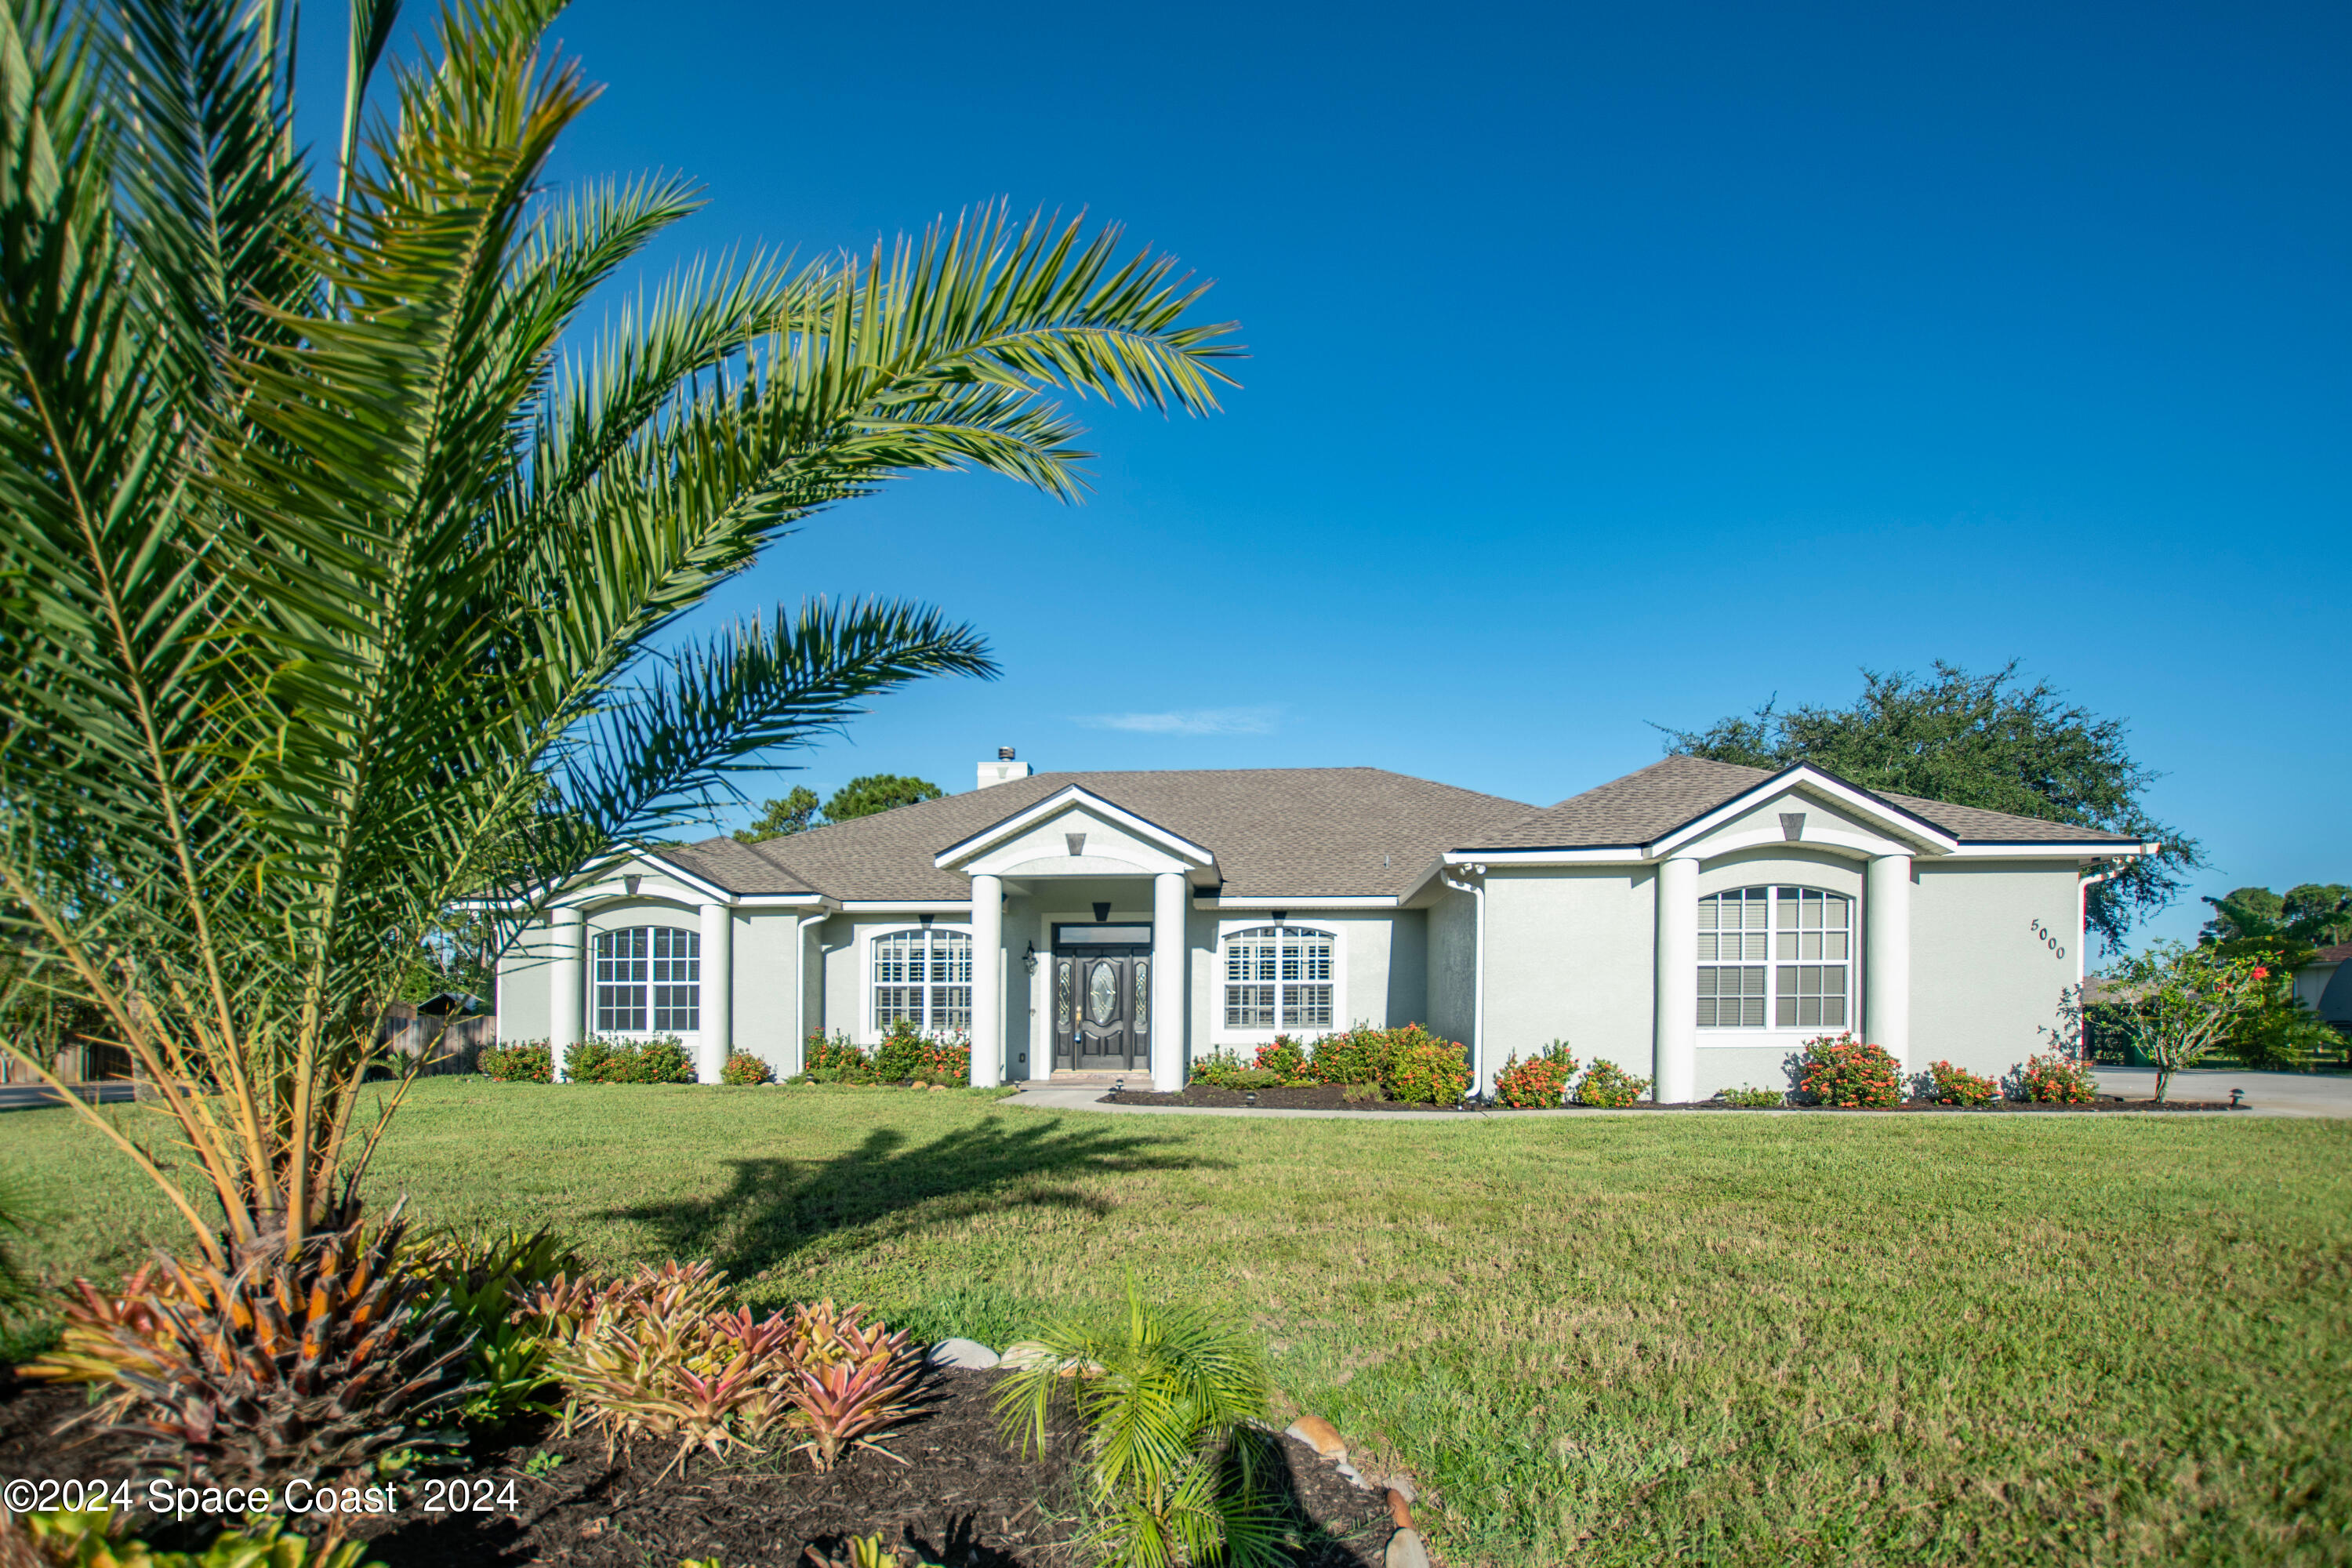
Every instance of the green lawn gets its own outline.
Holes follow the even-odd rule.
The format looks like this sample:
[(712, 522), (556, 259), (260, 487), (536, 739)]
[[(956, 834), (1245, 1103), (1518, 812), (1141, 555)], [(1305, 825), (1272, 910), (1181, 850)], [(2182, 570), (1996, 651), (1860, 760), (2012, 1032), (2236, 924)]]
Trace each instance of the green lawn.
[[(1130, 1269), (1153, 1294), (1205, 1300), (1244, 1315), (1262, 1331), (1296, 1408), (1328, 1413), (1381, 1469), (1417, 1476), (1434, 1539), (1454, 1565), (1547, 1563), (2343, 1563), (2352, 1549), (2352, 1123), (2180, 1119), (1657, 1117), (1398, 1122), (1124, 1117), (1006, 1110), (979, 1096), (868, 1090), (504, 1087), (452, 1078), (422, 1084), (376, 1166), (379, 1202), (404, 1189), (431, 1223), (555, 1223), (605, 1259), (713, 1256), (757, 1302), (822, 1294), (870, 1300), (918, 1331), (1003, 1341), (1045, 1308), (1117, 1294)], [(118, 1271), (173, 1233), (158, 1204), (64, 1110), (0, 1115), (0, 1161), (31, 1181), (48, 1209), (32, 1255), (48, 1271)]]

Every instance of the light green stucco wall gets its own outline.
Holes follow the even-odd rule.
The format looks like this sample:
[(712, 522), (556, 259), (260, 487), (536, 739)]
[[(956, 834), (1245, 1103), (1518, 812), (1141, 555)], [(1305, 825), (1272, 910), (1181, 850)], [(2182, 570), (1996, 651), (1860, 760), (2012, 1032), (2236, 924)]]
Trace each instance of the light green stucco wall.
[(1603, 1058), (1646, 1078), (1652, 1054), (1654, 900), (1651, 870), (1620, 866), (1490, 872), (1487, 880), (1486, 1060), (1497, 1070), (1511, 1054), (1528, 1055), (1557, 1038), (1566, 1038), (1581, 1063)]
[[(2075, 982), (2080, 935), (2077, 877), (2073, 866), (1989, 861), (1916, 862), (1912, 908), (1912, 1061), (1919, 1068), (1938, 1058), (1990, 1077), (2004, 1074), (2050, 1045), (2041, 1027), (2053, 1024), (2060, 994)], [(2059, 935), (2063, 959), (2032, 928), (2035, 921)]]
[(1470, 1042), (1475, 1027), (1475, 900), (1471, 894), (1446, 889), (1425, 913), (1425, 1021), (1432, 1033), (1451, 1040)]
[(498, 1031), (500, 1040), (514, 1042), (547, 1039), (551, 1030), (550, 984), (553, 968), (546, 953), (551, 932), (545, 916), (530, 921), (499, 962), (498, 975)]

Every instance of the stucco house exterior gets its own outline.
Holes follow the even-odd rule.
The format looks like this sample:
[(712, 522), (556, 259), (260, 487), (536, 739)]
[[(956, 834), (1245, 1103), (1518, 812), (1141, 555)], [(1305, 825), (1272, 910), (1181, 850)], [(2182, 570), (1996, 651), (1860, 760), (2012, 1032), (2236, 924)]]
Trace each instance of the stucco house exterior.
[(632, 856), (609, 877), (565, 890), (501, 963), (497, 1003), (502, 1037), (570, 1042), (591, 1033), (679, 1035), (710, 1082), (731, 1047), (796, 1072), (810, 1033), (839, 1031), (868, 1043), (898, 1018), (971, 1039), (975, 1083), (1045, 1079), (1056, 1070), (1115, 1070), (1174, 1089), (1200, 1054), (1370, 1024), (1420, 1023), (1465, 1046), (1483, 1089), (1506, 1059), (1556, 1039), (1655, 1079), (1660, 1100), (1692, 1100), (1736, 1085), (1787, 1085), (1786, 1064), (1806, 1038), (1849, 1029), (1885, 1045), (1913, 1071), (1937, 1058), (1999, 1075), (2041, 1048), (2063, 992), (2081, 979), (2084, 896), (2090, 880), (2154, 847), (2112, 834), (1862, 789), (1806, 765), (1778, 773), (1675, 757), (1544, 808), (1371, 768), (1037, 773), (1007, 752), (979, 767), (979, 789), (753, 846), (725, 838)]
[(2317, 949), (2312, 961), (2294, 973), (2294, 994), (2312, 1009), (2318, 1018), (2344, 1033), (2352, 1034), (2352, 943), (2341, 943)]

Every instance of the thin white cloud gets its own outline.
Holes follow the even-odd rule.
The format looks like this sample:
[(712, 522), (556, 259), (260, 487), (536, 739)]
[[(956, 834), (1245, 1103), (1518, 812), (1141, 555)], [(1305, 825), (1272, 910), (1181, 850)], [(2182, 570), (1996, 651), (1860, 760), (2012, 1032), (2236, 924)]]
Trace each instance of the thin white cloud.
[(1217, 735), (1273, 733), (1277, 727), (1280, 710), (1272, 706), (1081, 715), (1076, 721), (1086, 727), (1170, 735)]

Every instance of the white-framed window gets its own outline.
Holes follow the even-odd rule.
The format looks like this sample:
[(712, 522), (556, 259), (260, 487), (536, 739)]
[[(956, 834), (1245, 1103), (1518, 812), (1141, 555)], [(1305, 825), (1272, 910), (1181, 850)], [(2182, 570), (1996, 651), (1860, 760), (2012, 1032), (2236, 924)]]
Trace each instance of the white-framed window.
[(1236, 1036), (1323, 1033), (1337, 1027), (1336, 1005), (1339, 994), (1339, 942), (1335, 931), (1307, 926), (1286, 924), (1252, 926), (1226, 931), (1221, 937), (1218, 1034)]
[(971, 1026), (973, 945), (969, 929), (930, 926), (883, 932), (873, 937), (868, 943), (872, 1033), (877, 1038), (898, 1022), (907, 1022), (937, 1037), (968, 1038)]
[(686, 1034), (699, 1029), (699, 932), (691, 929), (651, 926), (598, 931), (593, 938), (593, 1027), (597, 1034)]
[(1776, 885), (1729, 889), (1700, 900), (1698, 919), (1697, 1025), (1700, 1028), (1843, 1030), (1853, 1019), (1853, 900), (1846, 895), (1806, 887)]

